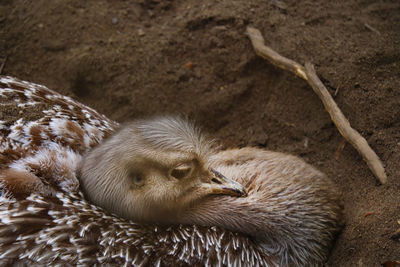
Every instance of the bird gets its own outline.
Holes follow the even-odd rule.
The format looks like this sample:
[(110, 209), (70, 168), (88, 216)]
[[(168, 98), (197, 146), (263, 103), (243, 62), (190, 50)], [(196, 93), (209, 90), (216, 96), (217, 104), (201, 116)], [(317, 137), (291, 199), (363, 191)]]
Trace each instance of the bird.
[(343, 209), (338, 191), (334, 183), (322, 173), (296, 156), (254, 148), (218, 150), (211, 139), (193, 123), (179, 117), (163, 116), (135, 120), (122, 126), (79, 102), (50, 90), (46, 87), (7, 76), (0, 76), (0, 100), (1, 110), (0, 133), (0, 264), (77, 265), (154, 266), (323, 266), (335, 237), (343, 226)]

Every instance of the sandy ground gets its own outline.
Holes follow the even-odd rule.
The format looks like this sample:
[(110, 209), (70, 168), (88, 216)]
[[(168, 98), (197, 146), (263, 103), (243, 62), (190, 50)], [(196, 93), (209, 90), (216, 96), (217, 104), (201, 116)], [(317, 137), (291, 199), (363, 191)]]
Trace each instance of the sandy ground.
[[(400, 241), (389, 238), (399, 228), (400, 212), (400, 130), (400, 1), (353, 0), (349, 1), (241, 0), (234, 1), (186, 0), (81, 1), (3, 0), (0, 4), (0, 58), (8, 57), (3, 73), (41, 84), (74, 98), (121, 122), (143, 116), (163, 113), (184, 114), (196, 120), (227, 147), (244, 146), (255, 146), (297, 154), (326, 173), (341, 187), (346, 210), (346, 226), (337, 241), (329, 261), (328, 266), (378, 266), (387, 260), (400, 260)], [(315, 65), (318, 73), (333, 95), (337, 90), (335, 99), (352, 124), (367, 140), (383, 161), (388, 175), (388, 184), (380, 187), (366, 165), (354, 149), (348, 144), (337, 154), (342, 138), (330, 120), (321, 103), (306, 83), (289, 73), (279, 70), (256, 56), (244, 32), (247, 25), (259, 28), (269, 45), (282, 54), (299, 62), (312, 61)]]

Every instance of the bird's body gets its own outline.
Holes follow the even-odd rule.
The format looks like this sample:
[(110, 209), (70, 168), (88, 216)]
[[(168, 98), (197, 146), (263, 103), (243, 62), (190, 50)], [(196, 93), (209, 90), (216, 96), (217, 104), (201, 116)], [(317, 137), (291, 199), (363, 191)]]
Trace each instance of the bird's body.
[(228, 231), (218, 227), (206, 227), (189, 225), (185, 226), (180, 225), (162, 226), (140, 224), (128, 221), (112, 215), (100, 208), (90, 204), (80, 195), (69, 195), (58, 193), (51, 198), (33, 194), (25, 200), (17, 201), (8, 197), (1, 197), (0, 212), (1, 216), (0, 233), (0, 266), (6, 266), (24, 264), (32, 264), (36, 266), (167, 266), (273, 266), (273, 261), (266, 256), (261, 248), (248, 238), (242, 235)]
[[(0, 182), (3, 189), (0, 202), (0, 263), (23, 263), (73, 265), (82, 265), (151, 266), (283, 266), (322, 265), (326, 258), (333, 239), (341, 224), (341, 211), (339, 196), (332, 182), (321, 173), (297, 157), (253, 148), (213, 152), (201, 134), (185, 121), (166, 118), (135, 122), (123, 128), (99, 146), (95, 146), (118, 128), (117, 124), (85, 106), (43, 87), (0, 75), (0, 105), (13, 105), (8, 115), (3, 113), (1, 134)], [(210, 173), (207, 168), (211, 168), (243, 185), (248, 195), (239, 197), (241, 189), (232, 182), (226, 189), (224, 177)], [(167, 210), (170, 216), (154, 214), (153, 207)], [(164, 170), (167, 177), (162, 184), (157, 184)], [(189, 177), (200, 177), (199, 183), (190, 182)], [(152, 223), (135, 223), (125, 218)], [(142, 169), (156, 171), (142, 175)], [(182, 160), (184, 164), (173, 162), (176, 158)], [(134, 201), (127, 198), (132, 194)], [(162, 168), (156, 164), (162, 161)], [(85, 198), (79, 186), (84, 190)]]
[(80, 185), (75, 173), (76, 165), (81, 161), (81, 155), (97, 144), (104, 138), (114, 132), (119, 125), (93, 110), (67, 97), (56, 93), (43, 86), (23, 81), (8, 76), (0, 76), (0, 148), (1, 153), (0, 158), (1, 182), (15, 193), (26, 196), (35, 191), (42, 194), (49, 195), (61, 190), (70, 193), (77, 193)]

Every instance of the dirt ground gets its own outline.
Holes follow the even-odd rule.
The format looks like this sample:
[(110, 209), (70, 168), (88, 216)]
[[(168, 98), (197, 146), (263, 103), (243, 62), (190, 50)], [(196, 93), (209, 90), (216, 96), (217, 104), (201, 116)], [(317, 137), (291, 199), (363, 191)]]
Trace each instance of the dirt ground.
[[(8, 57), (3, 73), (41, 84), (74, 98), (121, 122), (146, 115), (170, 113), (187, 114), (196, 120), (227, 147), (242, 146), (255, 146), (297, 154), (326, 173), (339, 185), (343, 193), (346, 211), (346, 226), (337, 241), (327, 266), (377, 266), (388, 260), (400, 260), (400, 242), (390, 237), (400, 226), (400, 130), (400, 4), (398, 0), (305, 1), (287, 0), (220, 0), (131, 0), (47, 1), (1, 0), (0, 5), (0, 58)], [(260, 29), (268, 44), (282, 54), (299, 62), (311, 61), (324, 82), (351, 123), (367, 140), (383, 161), (388, 175), (388, 185), (379, 185), (357, 152), (348, 143), (339, 154), (338, 149), (343, 139), (332, 123), (318, 98), (307, 84), (293, 75), (275, 68), (255, 55), (248, 39), (244, 33), (247, 24)]]

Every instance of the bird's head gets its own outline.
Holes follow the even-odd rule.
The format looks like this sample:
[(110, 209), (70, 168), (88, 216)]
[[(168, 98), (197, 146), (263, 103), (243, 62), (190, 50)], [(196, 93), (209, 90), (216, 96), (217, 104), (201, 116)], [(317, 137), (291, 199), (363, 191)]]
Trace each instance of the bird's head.
[(239, 184), (225, 177), (208, 166), (208, 158), (212, 153), (211, 142), (192, 124), (181, 118), (161, 117), (145, 120), (137, 120), (121, 128), (121, 130), (102, 144), (92, 150), (85, 156), (79, 169), (81, 184), (86, 195), (92, 202), (111, 212), (126, 218), (141, 221), (169, 222), (173, 220), (179, 220), (179, 213), (212, 195), (229, 195), (235, 197), (246, 195), (244, 188)]

